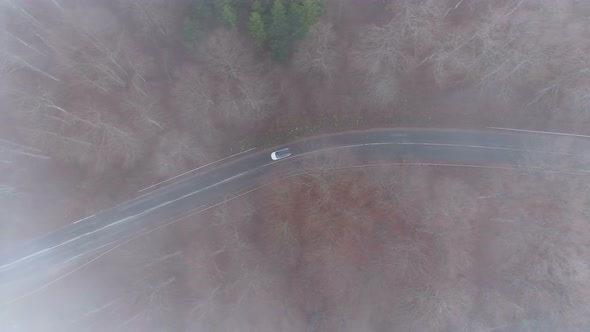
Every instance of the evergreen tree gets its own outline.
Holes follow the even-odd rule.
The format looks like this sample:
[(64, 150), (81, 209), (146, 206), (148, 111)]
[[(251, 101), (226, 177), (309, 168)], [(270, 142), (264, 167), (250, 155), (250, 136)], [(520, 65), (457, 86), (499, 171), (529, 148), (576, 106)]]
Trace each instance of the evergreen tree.
[(230, 2), (226, 2), (223, 6), (221, 10), (221, 21), (226, 24), (232, 29), (236, 27), (237, 19), (236, 9), (235, 8)]
[(290, 49), (291, 40), (289, 34), (289, 27), (287, 19), (287, 14), (284, 6), (282, 0), (275, 0), (271, 9), (271, 23), (269, 31), (271, 52), (274, 59), (280, 62), (284, 62), (288, 57)]
[(311, 26), (317, 22), (322, 13), (322, 7), (318, 0), (301, 0), (301, 3), (293, 2), (292, 11), (294, 12), (292, 13), (297, 19), (296, 26), (294, 26), (294, 30), (295, 34), (298, 38), (304, 38), (307, 34)]
[(249, 21), (249, 30), (257, 45), (261, 46), (265, 40), (266, 40), (267, 36), (264, 23), (261, 16), (259, 12), (253, 11), (250, 16)]
[(252, 8), (252, 12), (258, 12), (261, 17), (264, 9), (260, 1), (257, 0), (253, 3)]

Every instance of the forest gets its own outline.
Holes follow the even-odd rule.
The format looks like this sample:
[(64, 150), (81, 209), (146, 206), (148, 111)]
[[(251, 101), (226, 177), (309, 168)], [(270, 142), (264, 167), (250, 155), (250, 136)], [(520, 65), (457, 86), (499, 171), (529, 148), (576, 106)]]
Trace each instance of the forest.
[[(0, 250), (38, 237), (140, 195), (145, 188), (201, 166), (253, 148), (262, 150), (307, 137), (350, 130), (408, 127), (484, 130), (498, 126), (590, 136), (590, 2), (573, 0), (103, 0), (0, 0)], [(367, 165), (353, 155), (330, 153), (309, 158), (298, 175), (284, 177), (278, 166), (256, 190), (230, 197), (196, 214), (184, 216), (168, 226), (108, 248), (63, 271), (74, 271), (0, 309), (0, 330), (13, 331), (471, 331), (480, 332), (537, 331), (588, 331), (590, 318), (590, 182), (586, 173), (558, 172), (542, 166), (560, 162), (531, 156), (529, 167), (406, 165), (385, 160), (378, 165)], [(574, 149), (556, 144), (555, 150)]]

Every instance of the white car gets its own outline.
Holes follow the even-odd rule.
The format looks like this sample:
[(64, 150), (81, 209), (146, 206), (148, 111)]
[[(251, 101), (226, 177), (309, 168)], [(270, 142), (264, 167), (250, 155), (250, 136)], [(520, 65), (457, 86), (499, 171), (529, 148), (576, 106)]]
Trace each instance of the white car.
[(271, 159), (276, 161), (277, 160), (283, 159), (288, 157), (291, 156), (291, 152), (290, 152), (289, 148), (285, 148), (278, 150), (271, 153)]

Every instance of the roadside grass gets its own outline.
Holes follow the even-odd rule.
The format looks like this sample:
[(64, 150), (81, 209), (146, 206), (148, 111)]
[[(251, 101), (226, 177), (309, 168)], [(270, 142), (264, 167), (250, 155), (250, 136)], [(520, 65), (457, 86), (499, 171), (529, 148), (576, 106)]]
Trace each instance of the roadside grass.
[(257, 132), (250, 138), (246, 138), (240, 141), (239, 146), (239, 151), (243, 151), (255, 147), (262, 149), (286, 143), (302, 138), (316, 135), (356, 129), (365, 129), (381, 127), (412, 126), (422, 126), (426, 124), (428, 120), (422, 116), (398, 118), (384, 116), (368, 117), (359, 114), (353, 115), (341, 115), (333, 114), (333, 115), (321, 118), (315, 121), (311, 122), (306, 119), (293, 117), (287, 118), (279, 128), (285, 128), (278, 133), (270, 132)]

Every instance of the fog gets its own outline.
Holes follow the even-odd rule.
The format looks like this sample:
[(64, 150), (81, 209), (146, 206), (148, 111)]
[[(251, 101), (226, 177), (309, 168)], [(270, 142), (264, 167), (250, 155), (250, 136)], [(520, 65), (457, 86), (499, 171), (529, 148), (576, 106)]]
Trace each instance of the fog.
[[(0, 329), (8, 331), (586, 331), (590, 304), (590, 228), (588, 224), (590, 148), (590, 5), (583, 1), (481, 0), (0, 0), (0, 259), (71, 224), (132, 200), (199, 175), (206, 177), (226, 165), (254, 165), (242, 173), (228, 174), (221, 184), (255, 171), (263, 175), (237, 189), (214, 194), (206, 204), (161, 213), (157, 226), (139, 229), (87, 254), (72, 253), (67, 263), (53, 265), (0, 285)], [(369, 143), (378, 128), (388, 128), (397, 147), (381, 146), (392, 142)], [(289, 146), (294, 156), (271, 164), (270, 151)], [(399, 133), (407, 127), (432, 140), (416, 141)], [(355, 132), (355, 142), (333, 137), (333, 133)], [(0, 272), (11, 262), (0, 261)]]

